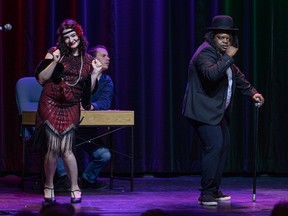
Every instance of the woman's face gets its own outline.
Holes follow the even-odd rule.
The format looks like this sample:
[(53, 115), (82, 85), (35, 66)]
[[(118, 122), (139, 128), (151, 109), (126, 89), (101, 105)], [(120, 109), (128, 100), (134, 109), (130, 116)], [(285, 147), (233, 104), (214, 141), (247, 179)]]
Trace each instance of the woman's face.
[(64, 41), (67, 46), (68, 47), (73, 50), (77, 48), (80, 42), (80, 40), (76, 32), (72, 29), (64, 29), (63, 32), (62, 31)]
[(214, 36), (214, 42), (216, 46), (220, 51), (224, 53), (228, 47), (232, 45), (231, 42), (232, 38), (230, 37), (232, 36), (226, 33), (219, 33)]

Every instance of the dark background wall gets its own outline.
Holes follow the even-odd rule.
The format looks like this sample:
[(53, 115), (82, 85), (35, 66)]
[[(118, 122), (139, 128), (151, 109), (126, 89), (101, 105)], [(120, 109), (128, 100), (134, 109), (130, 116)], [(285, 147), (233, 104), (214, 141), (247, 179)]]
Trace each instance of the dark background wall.
[[(186, 173), (198, 173), (200, 169), (200, 147), (197, 137), (181, 114), (181, 105), (184, 92), (189, 61), (198, 45), (202, 42), (206, 27), (210, 26), (213, 15), (226, 14), (233, 17), (235, 26), (239, 28), (240, 48), (235, 59), (237, 64), (250, 82), (265, 96), (266, 104), (260, 109), (259, 122), (259, 145), (257, 151), (257, 168), (259, 172), (274, 174), (286, 174), (288, 170), (288, 146), (286, 137), (288, 77), (286, 70), (288, 44), (286, 39), (287, 25), (286, 11), (288, 4), (286, 0), (240, 0), (236, 1), (212, 0), (93, 0), (51, 0), (47, 1), (29, 0), (12, 0), (8, 1), (0, 1), (0, 24), (11, 23), (13, 27), (11, 31), (0, 31), (0, 172), (19, 172), (21, 168), (21, 156), (22, 146), (19, 136), (19, 119), (15, 98), (15, 84), (18, 79), (25, 76), (34, 76), (34, 69), (50, 47), (55, 45), (56, 31), (61, 21), (67, 18), (76, 19), (83, 27), (90, 45), (102, 44), (108, 47), (111, 57), (111, 66), (109, 73), (115, 82), (116, 92), (115, 109), (135, 110), (135, 173), (156, 173), (160, 174), (171, 173), (179, 174)], [(255, 109), (251, 101), (238, 94), (234, 108), (231, 129), (231, 148), (226, 173), (250, 173), (253, 168), (253, 137), (255, 125)], [(125, 151), (128, 147), (129, 134), (124, 133), (115, 136), (115, 144), (117, 149)], [(118, 163), (119, 170), (123, 172), (128, 171), (125, 161)]]

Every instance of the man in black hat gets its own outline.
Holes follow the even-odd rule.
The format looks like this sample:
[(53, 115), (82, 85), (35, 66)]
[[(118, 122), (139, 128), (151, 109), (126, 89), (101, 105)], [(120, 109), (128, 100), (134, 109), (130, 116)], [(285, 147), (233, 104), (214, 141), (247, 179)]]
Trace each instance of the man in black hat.
[(201, 205), (217, 205), (217, 201), (231, 200), (230, 196), (223, 194), (220, 190), (220, 185), (222, 176), (226, 161), (230, 143), (229, 125), (230, 115), (235, 89), (239, 89), (242, 94), (251, 97), (259, 107), (264, 104), (264, 97), (246, 80), (244, 75), (234, 63), (233, 56), (238, 52), (238, 41), (236, 33), (237, 29), (233, 27), (233, 20), (230, 16), (222, 15), (213, 17), (212, 27), (207, 28), (208, 31), (205, 36), (205, 41), (197, 50), (191, 59), (188, 74), (187, 84), (183, 102), (182, 113), (189, 121), (201, 139), (203, 146), (202, 158), (201, 195), (198, 200)]

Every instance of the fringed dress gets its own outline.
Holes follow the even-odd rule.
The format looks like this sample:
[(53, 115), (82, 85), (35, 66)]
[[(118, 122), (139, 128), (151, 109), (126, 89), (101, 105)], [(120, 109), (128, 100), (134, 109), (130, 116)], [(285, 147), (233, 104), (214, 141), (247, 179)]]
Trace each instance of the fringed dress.
[[(36, 119), (36, 126), (38, 129), (44, 127), (47, 135), (48, 131), (56, 138), (62, 137), (71, 131), (74, 137), (74, 130), (79, 123), (80, 115), (80, 103), (86, 79), (91, 79), (90, 75), (93, 69), (91, 64), (93, 57), (88, 54), (84, 54), (78, 56), (69, 55), (63, 57), (62, 61), (57, 65), (51, 78), (44, 83), (43, 84), (43, 89), (40, 97)], [(40, 63), (36, 70), (36, 77), (38, 80), (38, 74), (53, 61), (45, 60)], [(56, 49), (51, 48), (48, 52), (52, 53)], [(57, 68), (60, 63), (60, 72), (57, 72)]]

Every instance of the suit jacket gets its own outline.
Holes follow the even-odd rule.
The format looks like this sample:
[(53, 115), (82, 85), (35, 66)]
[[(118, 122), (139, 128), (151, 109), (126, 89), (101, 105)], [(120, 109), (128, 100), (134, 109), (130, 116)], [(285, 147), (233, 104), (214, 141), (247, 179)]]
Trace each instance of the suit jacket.
[[(242, 94), (252, 97), (258, 91), (246, 80), (244, 75), (234, 63), (234, 59), (226, 54), (221, 54), (212, 46), (206, 41), (205, 41), (196, 51), (191, 60), (188, 72), (187, 84), (182, 107), (182, 112), (184, 116), (197, 121), (208, 124), (215, 125), (219, 124), (223, 117), (226, 117), (228, 122), (229, 122), (234, 93), (236, 88), (240, 90)], [(225, 110), (226, 99), (227, 97), (228, 81), (226, 70), (230, 67), (232, 71), (232, 94), (229, 106)]]

